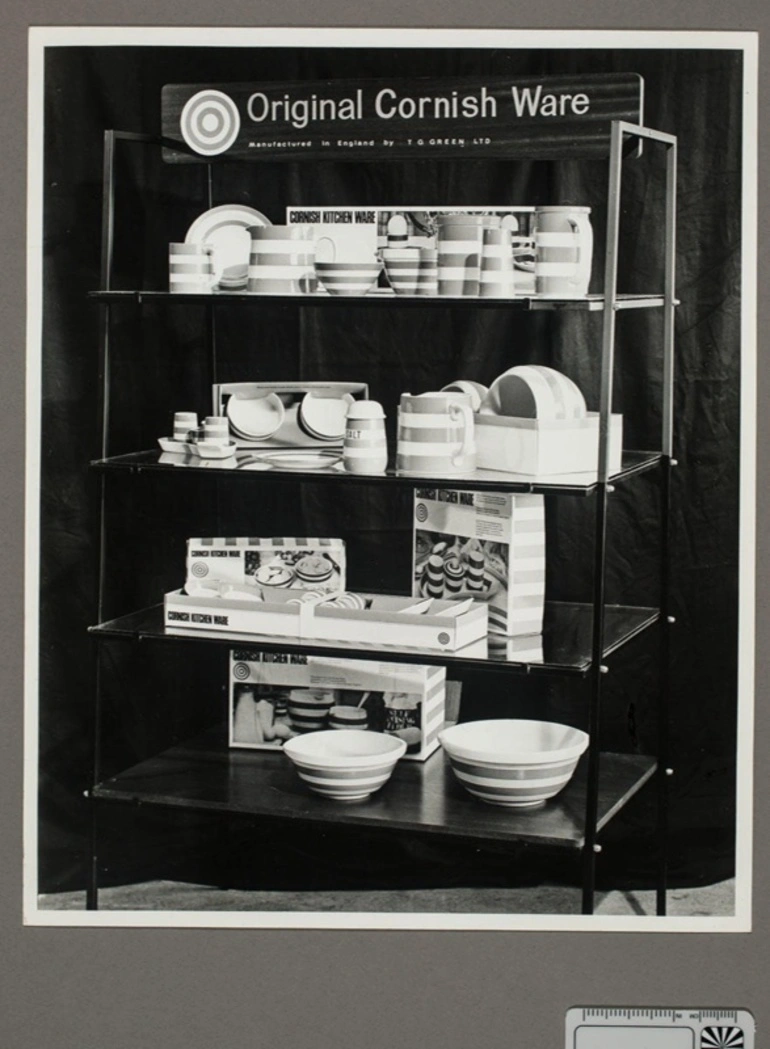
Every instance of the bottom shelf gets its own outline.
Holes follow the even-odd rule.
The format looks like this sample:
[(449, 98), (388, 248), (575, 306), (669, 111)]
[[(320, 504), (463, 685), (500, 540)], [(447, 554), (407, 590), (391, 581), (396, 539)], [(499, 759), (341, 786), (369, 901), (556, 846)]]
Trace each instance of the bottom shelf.
[[(506, 841), (577, 848), (583, 846), (587, 761), (584, 757), (568, 787), (541, 809), (519, 812), (487, 805), (473, 798), (456, 782), (441, 749), (423, 763), (400, 762), (389, 782), (365, 802), (353, 804), (336, 803), (310, 793), (299, 780), (287, 757), (279, 753), (229, 749), (222, 729), (174, 747), (97, 785), (92, 792), (94, 798), (299, 821), (427, 833), (470, 841)], [(598, 829), (602, 828), (652, 776), (657, 765), (653, 758), (637, 755), (606, 753), (601, 756)]]

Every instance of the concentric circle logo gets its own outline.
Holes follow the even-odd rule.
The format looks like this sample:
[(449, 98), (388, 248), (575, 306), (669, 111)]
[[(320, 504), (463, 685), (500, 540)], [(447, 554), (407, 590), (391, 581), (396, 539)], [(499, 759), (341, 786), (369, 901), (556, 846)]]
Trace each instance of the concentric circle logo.
[(250, 676), (250, 667), (245, 663), (240, 662), (234, 665), (233, 670), (233, 677), (237, 680), (242, 681), (247, 680)]
[(181, 132), (185, 142), (198, 153), (206, 157), (223, 153), (233, 144), (240, 130), (240, 117), (236, 105), (228, 95), (218, 90), (204, 89), (191, 97), (184, 106), (180, 119)]
[(191, 571), (193, 576), (197, 578), (204, 578), (209, 572), (209, 567), (205, 562), (199, 561), (195, 561), (192, 566)]
[(428, 515), (428, 511), (426, 506), (422, 503), (418, 503), (415, 509), (415, 516), (418, 522), (423, 524), (427, 519)]
[(438, 635), (438, 642), (442, 645), (447, 645), (450, 641), (450, 637), (449, 633), (445, 632), (440, 632)]

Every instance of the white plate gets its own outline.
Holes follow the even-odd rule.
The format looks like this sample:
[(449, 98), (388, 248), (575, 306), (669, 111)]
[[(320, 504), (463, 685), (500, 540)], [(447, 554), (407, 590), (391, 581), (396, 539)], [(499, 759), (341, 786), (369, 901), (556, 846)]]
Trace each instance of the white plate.
[(228, 270), (230, 277), (239, 277), (248, 269), (251, 239), (247, 231), (250, 226), (269, 226), (273, 224), (260, 211), (244, 205), (230, 204), (213, 208), (199, 216), (191, 225), (185, 237), (185, 244), (209, 244), (213, 249), (212, 255), (215, 276), (218, 282)]
[(303, 471), (308, 470), (329, 468), (338, 464), (341, 459), (341, 453), (329, 451), (307, 451), (288, 449), (263, 454), (260, 458), (274, 468)]
[(354, 399), (350, 393), (345, 393), (340, 396), (323, 396), (310, 391), (303, 398), (299, 411), (303, 426), (310, 434), (320, 440), (342, 440), (345, 433), (347, 412)]
[(263, 393), (252, 397), (238, 397), (234, 395), (229, 398), (226, 411), (231, 427), (238, 436), (246, 440), (264, 440), (270, 438), (280, 427), (286, 414), (283, 403), (276, 393)]

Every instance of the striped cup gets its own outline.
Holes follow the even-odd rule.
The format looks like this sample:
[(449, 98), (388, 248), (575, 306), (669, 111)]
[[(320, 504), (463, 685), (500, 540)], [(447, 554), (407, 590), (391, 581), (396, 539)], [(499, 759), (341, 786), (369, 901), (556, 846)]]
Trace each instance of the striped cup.
[(388, 247), (381, 250), (381, 254), (388, 283), (396, 294), (413, 295), (417, 293), (420, 282), (421, 270), (420, 249), (416, 247), (406, 247), (398, 248)]
[(441, 216), (437, 219), (438, 227), (437, 249), (438, 255), (438, 292), (440, 296), (473, 297), (478, 295), (479, 288), (480, 260), (484, 227), (480, 223), (453, 221), (457, 216)]
[(294, 730), (300, 732), (318, 731), (326, 728), (328, 716), (335, 700), (334, 693), (330, 691), (307, 689), (294, 689), (289, 693), (288, 704), (288, 713), (291, 725)]
[(480, 296), (486, 298), (513, 298), (517, 291), (510, 229), (483, 229), (483, 236), (480, 269)]
[(420, 248), (420, 273), (417, 291), (418, 295), (434, 296), (438, 294), (438, 251), (434, 248)]
[(213, 249), (207, 245), (172, 242), (169, 246), (169, 290), (174, 293), (211, 293), (216, 282), (216, 277), (213, 264)]

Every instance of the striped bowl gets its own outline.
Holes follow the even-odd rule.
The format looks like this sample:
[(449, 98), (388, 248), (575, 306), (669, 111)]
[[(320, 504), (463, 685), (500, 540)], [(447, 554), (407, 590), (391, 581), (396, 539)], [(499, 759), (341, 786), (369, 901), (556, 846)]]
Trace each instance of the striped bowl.
[(539, 806), (562, 790), (572, 777), (579, 759), (588, 746), (589, 736), (579, 729), (551, 722), (511, 719), (502, 719), (461, 723), (439, 732), (439, 739), (457, 779), (474, 796), (487, 803), (519, 809)]
[(331, 729), (293, 738), (286, 742), (282, 750), (293, 763), (299, 776), (310, 790), (331, 799), (341, 801), (362, 801), (387, 782), (397, 762), (406, 751), (406, 742), (399, 738), (359, 729), (340, 731)]
[(365, 262), (315, 262), (315, 269), (318, 279), (329, 294), (336, 295), (365, 295), (376, 285), (382, 265), (379, 261), (371, 263)]

